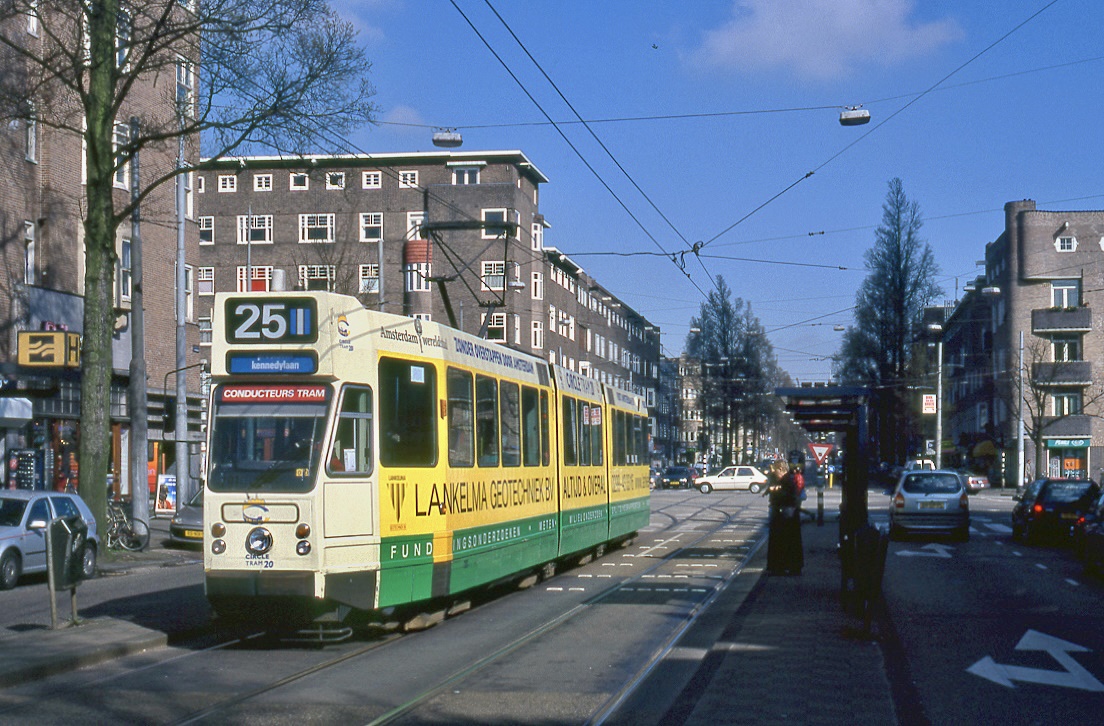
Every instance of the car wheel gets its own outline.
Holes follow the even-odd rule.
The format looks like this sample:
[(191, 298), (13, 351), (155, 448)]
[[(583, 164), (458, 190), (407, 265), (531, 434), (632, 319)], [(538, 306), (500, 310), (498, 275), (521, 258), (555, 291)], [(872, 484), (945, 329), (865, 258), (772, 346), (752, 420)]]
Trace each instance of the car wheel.
[(749, 491), (752, 493), (760, 493), (762, 489), (762, 485), (757, 482), (752, 482), (749, 487)]
[(700, 492), (704, 494), (709, 494), (712, 490), (712, 486), (708, 483), (701, 483), (698, 487)]
[(14, 588), (21, 574), (21, 565), (19, 556), (15, 552), (7, 551), (0, 560), (0, 590), (6, 590)]
[(85, 545), (83, 554), (82, 571), (82, 577), (86, 579), (94, 578), (96, 573), (97, 553), (95, 545), (91, 543)]

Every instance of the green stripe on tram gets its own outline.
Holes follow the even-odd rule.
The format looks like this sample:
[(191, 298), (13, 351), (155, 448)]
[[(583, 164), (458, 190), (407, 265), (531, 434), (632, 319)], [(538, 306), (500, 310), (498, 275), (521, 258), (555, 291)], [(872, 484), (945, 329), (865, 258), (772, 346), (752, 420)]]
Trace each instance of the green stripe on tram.
[(610, 531), (610, 537), (631, 533), (647, 526), (650, 521), (650, 499), (648, 496), (635, 499), (610, 503), (610, 510), (611, 516)]
[(560, 515), (561, 529), (561, 539), (560, 554), (565, 555), (587, 549), (607, 540), (609, 528), (608, 505), (604, 503), (598, 505), (563, 511)]

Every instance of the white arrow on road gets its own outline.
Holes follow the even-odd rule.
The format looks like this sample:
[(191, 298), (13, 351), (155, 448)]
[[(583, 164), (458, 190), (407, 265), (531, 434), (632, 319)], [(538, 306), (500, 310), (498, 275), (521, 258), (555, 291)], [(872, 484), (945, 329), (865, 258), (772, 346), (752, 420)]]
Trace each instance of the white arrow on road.
[(951, 558), (954, 548), (944, 545), (936, 543), (931, 543), (918, 550), (905, 550), (895, 552), (899, 556), (915, 556), (926, 557)]
[(1104, 691), (1104, 685), (1071, 657), (1070, 652), (1091, 652), (1090, 649), (1029, 629), (1015, 647), (1016, 650), (1041, 651), (1049, 653), (1066, 670), (1062, 671), (998, 664), (988, 655), (967, 669), (971, 673), (1009, 688), (1015, 688), (1013, 680), (1097, 692)]

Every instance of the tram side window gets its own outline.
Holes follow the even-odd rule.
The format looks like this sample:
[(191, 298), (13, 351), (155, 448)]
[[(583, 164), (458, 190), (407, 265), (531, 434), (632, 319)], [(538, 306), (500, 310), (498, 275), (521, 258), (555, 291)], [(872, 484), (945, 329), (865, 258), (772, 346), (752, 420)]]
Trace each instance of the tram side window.
[(590, 447), (591, 441), (590, 424), (593, 407), (580, 401), (578, 404), (579, 418), (578, 439), (578, 465), (588, 466), (591, 462)]
[(625, 438), (625, 427), (624, 412), (620, 411), (614, 411), (612, 416), (613, 420), (613, 441), (612, 464), (616, 466), (625, 464), (624, 444)]
[(541, 462), (541, 425), (538, 390), (524, 386), (521, 391), (522, 435), (522, 457), (524, 466), (538, 466)]
[(345, 473), (366, 474), (371, 472), (373, 468), (371, 445), (372, 441), (372, 403), (371, 390), (367, 388), (348, 386), (343, 390), (340, 409), (329, 461), (329, 470), (334, 473)]
[(500, 407), (502, 434), (502, 460), (503, 466), (515, 467), (520, 465), (521, 453), (520, 409), (519, 392), (519, 386), (515, 383), (503, 381), (500, 387)]
[(470, 467), (474, 465), (474, 450), (473, 379), (471, 374), (450, 368), (447, 373), (449, 442), (449, 465), (456, 467)]
[(575, 399), (564, 397), (563, 402), (563, 442), (564, 464), (571, 466), (578, 464), (578, 436), (577, 403)]
[(639, 416), (634, 416), (634, 421), (636, 436), (635, 458), (632, 463), (637, 464), (642, 464), (648, 461), (648, 443), (647, 434), (648, 430), (647, 419)]
[(603, 464), (603, 421), (602, 408), (598, 406), (591, 406), (591, 444), (592, 452), (591, 461), (592, 465), (599, 466)]
[(436, 372), (432, 365), (382, 357), (379, 364), (380, 430), (380, 461), (385, 466), (433, 466), (437, 461), (436, 427)]
[(541, 459), (542, 465), (547, 466), (550, 464), (550, 425), (549, 396), (547, 391), (540, 391), (540, 397)]
[(497, 381), (491, 378), (476, 375), (476, 430), (477, 434), (478, 464), (482, 467), (490, 467), (497, 466), (499, 461), (498, 440), (498, 422)]

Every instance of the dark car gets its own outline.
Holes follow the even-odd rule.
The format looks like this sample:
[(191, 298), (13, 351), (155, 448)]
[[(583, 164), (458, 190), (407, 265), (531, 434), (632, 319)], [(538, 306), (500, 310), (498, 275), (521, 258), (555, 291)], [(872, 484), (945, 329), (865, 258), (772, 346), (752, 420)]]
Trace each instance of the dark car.
[(202, 544), (203, 534), (203, 488), (200, 488), (187, 503), (181, 506), (178, 511), (171, 519), (169, 529), (171, 542), (178, 544)]
[(1014, 540), (1036, 541), (1046, 538), (1068, 544), (1079, 519), (1083, 518), (1100, 496), (1100, 488), (1094, 481), (1085, 479), (1055, 479), (1045, 478), (1035, 480), (1024, 489), (1023, 493), (1016, 496), (1016, 503), (1012, 512), (1012, 536)]
[(693, 486), (696, 478), (696, 473), (690, 467), (682, 466), (672, 466), (666, 468), (658, 479), (657, 486), (661, 488), (689, 488)]
[(1091, 573), (1104, 574), (1104, 493), (1097, 500), (1095, 504), (1086, 515), (1084, 523), (1075, 532), (1077, 538), (1075, 543), (1086, 572)]

